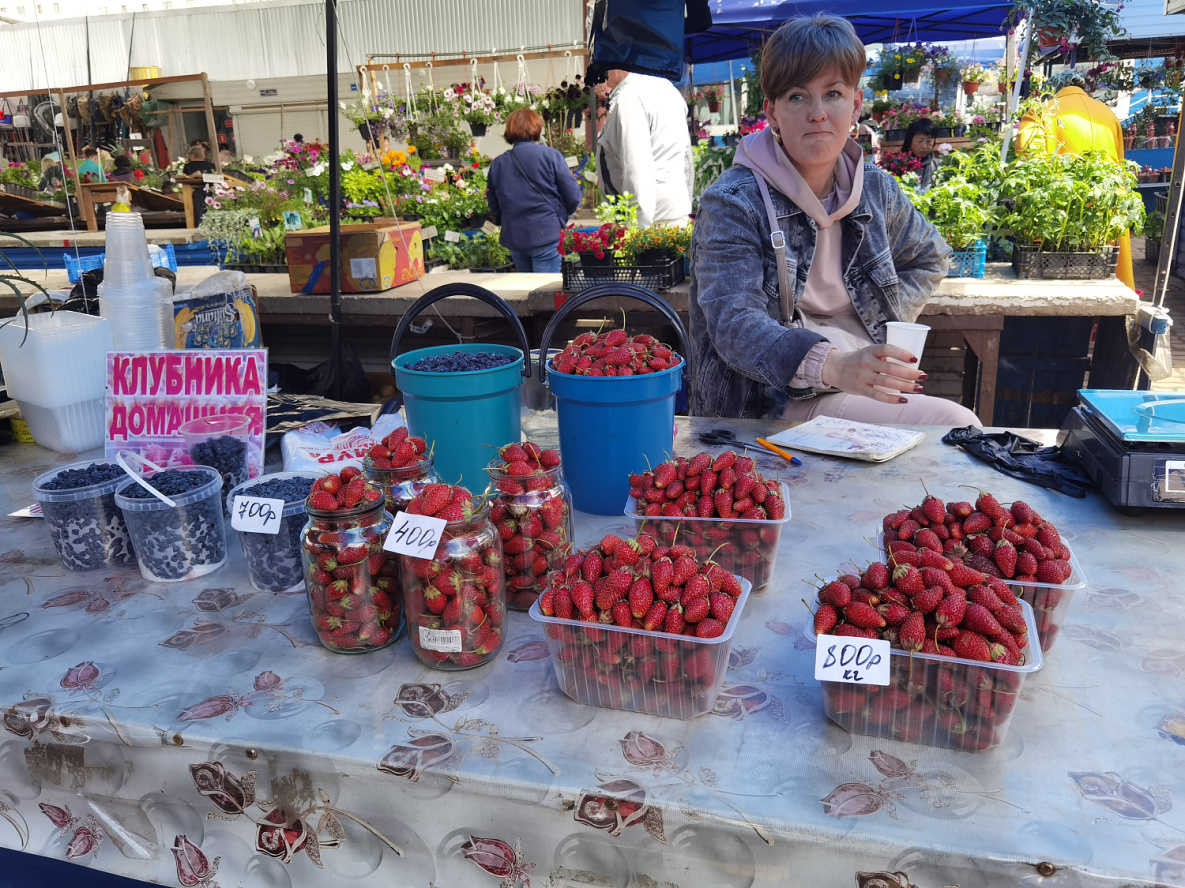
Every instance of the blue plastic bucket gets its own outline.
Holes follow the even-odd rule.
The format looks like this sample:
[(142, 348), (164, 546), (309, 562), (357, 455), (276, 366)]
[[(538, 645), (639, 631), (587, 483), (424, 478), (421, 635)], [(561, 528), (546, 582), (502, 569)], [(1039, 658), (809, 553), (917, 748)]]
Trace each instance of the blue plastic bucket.
[[(403, 393), (408, 426), (412, 434), (421, 436), (434, 451), (436, 469), (447, 483), (462, 483), (477, 493), (485, 488), (488, 478), (485, 470), (494, 448), (521, 440), (521, 379), (530, 374), (530, 366), (523, 363), (528, 343), (520, 322), (510, 307), (492, 292), (469, 284), (451, 284), (437, 288), (418, 300), (403, 316), (392, 341), (392, 368), (398, 388)], [(407, 327), (420, 311), (439, 299), (454, 295), (474, 296), (496, 307), (515, 327), (523, 348), (492, 344), (461, 344), (424, 348), (396, 356), (398, 345)], [(409, 370), (409, 366), (428, 356), (458, 352), (487, 352), (512, 356), (515, 360), (505, 366), (479, 371), (439, 373)]]
[(659, 464), (673, 454), (675, 402), (687, 363), (688, 339), (681, 320), (665, 300), (648, 290), (633, 285), (609, 284), (587, 289), (568, 301), (553, 317), (543, 335), (540, 352), (545, 356), (553, 333), (565, 315), (586, 302), (608, 296), (628, 296), (648, 303), (664, 314), (680, 336), (684, 361), (665, 371), (632, 377), (589, 377), (547, 372), (546, 360), (540, 359), (540, 379), (547, 383), (556, 399), (563, 473), (572, 491), (574, 508), (593, 514), (608, 515), (620, 514), (629, 492), (629, 474)]

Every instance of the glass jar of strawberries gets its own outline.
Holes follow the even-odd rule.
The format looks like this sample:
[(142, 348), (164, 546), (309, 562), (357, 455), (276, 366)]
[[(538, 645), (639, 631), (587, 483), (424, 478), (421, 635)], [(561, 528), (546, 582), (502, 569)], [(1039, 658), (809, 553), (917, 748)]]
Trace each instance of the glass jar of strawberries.
[(540, 448), (531, 442), (503, 446), (487, 467), (492, 484), (491, 518), (502, 541), (507, 589), (507, 605), (514, 610), (528, 610), (546, 586), (546, 574), (563, 563), (572, 550), (572, 494), (561, 474), (559, 451)]
[(309, 518), (301, 534), (301, 552), (313, 626), (321, 643), (330, 650), (343, 653), (363, 653), (387, 646), (397, 638), (402, 616), (402, 602), (396, 582), (399, 570), (398, 556), (383, 550), (383, 542), (392, 522), (385, 508), (386, 500), (380, 487), (364, 478), (357, 468), (349, 467), (315, 481), (305, 505)]
[(363, 475), (383, 489), (387, 502), (387, 509), (393, 516), (402, 511), (407, 505), (427, 484), (440, 481), (440, 477), (434, 467), (433, 453), (428, 452), (423, 438), (410, 435), (407, 427), (400, 427), (389, 434), (379, 443), (371, 447), (363, 463)]
[(475, 501), (468, 489), (444, 484), (430, 484), (408, 504), (406, 512), (443, 518), (446, 522), (439, 544), (432, 559), (401, 556), (403, 593), (412, 650), (424, 664), (443, 670), (464, 670), (490, 661), (501, 647), (506, 607), (502, 541), (491, 520), (489, 500)]

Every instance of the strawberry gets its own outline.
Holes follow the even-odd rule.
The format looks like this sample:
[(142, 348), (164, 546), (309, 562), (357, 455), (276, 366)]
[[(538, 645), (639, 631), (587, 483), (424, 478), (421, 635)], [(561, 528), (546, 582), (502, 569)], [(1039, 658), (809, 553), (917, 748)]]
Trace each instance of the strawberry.
[(913, 596), (913, 606), (920, 612), (924, 614), (929, 613), (935, 610), (943, 600), (945, 596), (945, 590), (940, 586), (933, 586), (925, 589)]
[(629, 589), (629, 605), (632, 616), (641, 620), (648, 613), (654, 600), (653, 590), (648, 580), (641, 579), (635, 582)]
[(898, 627), (904, 622), (913, 611), (908, 607), (902, 604), (893, 602), (879, 605), (877, 610), (885, 620), (887, 625), (891, 627)]
[(992, 525), (991, 517), (977, 510), (962, 521), (962, 530), (964, 534), (969, 535), (983, 533), (987, 531)]
[(940, 554), (942, 550), (942, 542), (934, 532), (928, 528), (923, 528), (916, 533), (913, 538), (913, 542), (920, 549), (924, 548)]
[(944, 522), (946, 514), (946, 506), (941, 500), (934, 496), (929, 494), (927, 490), (927, 494), (924, 498), (921, 504), (921, 509), (927, 519), (934, 524), (940, 524)]
[(994, 591), (989, 586), (981, 585), (972, 588), (968, 591), (967, 598), (968, 602), (980, 605), (986, 608), (994, 614), (998, 613), (1004, 606)]
[(628, 628), (632, 626), (633, 620), (633, 615), (629, 603), (625, 601), (619, 601), (613, 606), (612, 615), (614, 623), (619, 626)]
[[(676, 586), (682, 586), (696, 574), (698, 570), (698, 566), (691, 554), (679, 554), (674, 564), (672, 579), (672, 584)], [(671, 554), (675, 556), (675, 550), (681, 547), (672, 547)]]
[(312, 492), (307, 501), (307, 508), (319, 511), (335, 511), (338, 507), (338, 502), (335, 496), (327, 491), (323, 490)]
[(591, 583), (597, 579), (601, 574), (603, 561), (600, 552), (594, 549), (587, 554), (584, 559), (581, 568), (581, 574), (585, 580)]
[(1018, 608), (1006, 607), (1002, 606), (999, 610), (993, 613), (993, 615), (1002, 628), (1014, 633), (1027, 632), (1027, 626), (1022, 611)]
[(860, 628), (885, 628), (886, 620), (872, 607), (861, 602), (854, 601), (843, 611), (845, 621)]
[(898, 641), (902, 648), (911, 652), (916, 652), (922, 649), (926, 639), (924, 615), (915, 611), (903, 621), (898, 630)]
[(716, 638), (721, 636), (724, 631), (724, 626), (719, 620), (709, 617), (699, 622), (696, 628), (696, 636), (700, 638)]
[(919, 552), (918, 564), (919, 568), (936, 568), (943, 571), (948, 571), (953, 568), (953, 564), (951, 560), (943, 555), (930, 549), (924, 549)]
[(685, 622), (682, 608), (678, 603), (668, 608), (664, 620), (662, 631), (671, 634), (681, 634), (685, 626)]
[(416, 498), (420, 503), (420, 513), (429, 516), (435, 516), (450, 503), (453, 495), (451, 486), (443, 484), (429, 484)]
[(702, 597), (694, 599), (683, 605), (685, 622), (690, 623), (698, 623), (710, 614), (710, 602), (705, 598)]
[(718, 592), (710, 594), (709, 599), (710, 611), (712, 616), (723, 624), (727, 625), (735, 608), (736, 602), (731, 596)]
[(1069, 576), (1069, 563), (1053, 559), (1049, 559), (1040, 562), (1035, 575), (1040, 583), (1061, 585)]
[(972, 631), (961, 631), (959, 635), (954, 641), (952, 647), (958, 658), (988, 662), (992, 661), (991, 652), (987, 641), (980, 635)]
[(814, 615), (814, 631), (816, 635), (827, 634), (831, 633), (838, 622), (838, 614), (836, 610), (832, 605), (824, 604), (819, 606)]
[(818, 597), (821, 602), (830, 604), (840, 609), (847, 607), (852, 599), (852, 589), (846, 584), (838, 581), (834, 581), (824, 586), (820, 591)]
[(660, 631), (665, 624), (665, 620), (667, 612), (667, 604), (661, 601), (654, 601), (647, 610), (642, 618), (643, 628), (649, 631)]
[(949, 578), (954, 585), (961, 588), (970, 588), (984, 582), (985, 577), (981, 572), (967, 566), (961, 564), (955, 563), (949, 573)]
[(981, 634), (989, 637), (999, 635), (1003, 630), (998, 621), (986, 607), (975, 603), (966, 605), (966, 610), (961, 625), (963, 629)]
[(934, 611), (936, 621), (939, 627), (948, 628), (957, 626), (965, 620), (965, 614), (968, 608), (967, 601), (960, 595), (952, 594), (946, 596)]
[(921, 576), (916, 567), (910, 566), (902, 566), (894, 569), (892, 577), (895, 587), (908, 595), (915, 595), (925, 588), (922, 581)]
[(1013, 577), (1017, 566), (1018, 556), (1015, 546), (1005, 538), (997, 543), (994, 555), (995, 563), (1004, 577)]
[(891, 577), (887, 565), (881, 562), (872, 562), (866, 569), (861, 577), (861, 584), (867, 588), (875, 590), (885, 589), (889, 584)]
[(978, 511), (983, 513), (989, 517), (994, 522), (1012, 518), (1011, 514), (1005, 509), (991, 493), (981, 491), (979, 496), (976, 501), (975, 506)]
[(1035, 576), (1039, 565), (1038, 559), (1033, 554), (1028, 551), (1023, 551), (1018, 553), (1016, 560), (1015, 570), (1017, 575), (1026, 576)]
[(572, 603), (581, 614), (588, 614), (593, 612), (594, 602), (594, 597), (593, 588), (588, 582), (580, 582), (573, 585), (571, 592)]
[(356, 506), (361, 502), (366, 489), (366, 481), (362, 476), (358, 475), (351, 478), (342, 491), (340, 497), (342, 504), (344, 508), (352, 508)]

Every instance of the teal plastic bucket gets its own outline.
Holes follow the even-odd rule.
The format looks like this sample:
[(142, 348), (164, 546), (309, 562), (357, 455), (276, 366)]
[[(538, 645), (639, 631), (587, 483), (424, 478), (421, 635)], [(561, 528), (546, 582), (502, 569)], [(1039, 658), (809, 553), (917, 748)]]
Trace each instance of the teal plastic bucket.
[(665, 300), (648, 290), (633, 285), (611, 284), (587, 289), (568, 301), (553, 317), (543, 335), (540, 353), (546, 356), (553, 333), (566, 314), (589, 301), (608, 296), (637, 298), (661, 311), (680, 336), (684, 361), (672, 368), (657, 373), (628, 377), (589, 377), (549, 372), (545, 356), (540, 359), (539, 373), (556, 397), (563, 474), (571, 489), (575, 509), (594, 514), (619, 515), (629, 494), (629, 474), (657, 465), (673, 454), (675, 402), (687, 365), (688, 338), (680, 318)]
[[(398, 388), (403, 394), (408, 426), (412, 434), (423, 437), (435, 454), (435, 467), (447, 483), (462, 483), (475, 492), (483, 491), (489, 478), (485, 470), (494, 449), (521, 439), (521, 380), (531, 372), (523, 357), (527, 352), (526, 334), (513, 310), (492, 292), (470, 284), (449, 284), (438, 288), (423, 296), (403, 316), (391, 343), (392, 367)], [(420, 349), (397, 356), (398, 346), (408, 326), (419, 312), (435, 301), (455, 295), (473, 296), (496, 307), (515, 328), (523, 348), (492, 344), (457, 344)], [(487, 352), (514, 356), (512, 364), (486, 370), (442, 373), (414, 371), (407, 368), (425, 357), (460, 352)]]

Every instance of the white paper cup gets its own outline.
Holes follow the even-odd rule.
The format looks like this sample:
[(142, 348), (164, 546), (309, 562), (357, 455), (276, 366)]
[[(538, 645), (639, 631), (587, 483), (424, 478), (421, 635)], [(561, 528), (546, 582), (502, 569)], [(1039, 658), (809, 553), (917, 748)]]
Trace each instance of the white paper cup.
[[(886, 340), (887, 344), (902, 348), (910, 352), (918, 359), (919, 364), (930, 327), (921, 324), (901, 322), (887, 322), (886, 327)], [(906, 366), (911, 366), (902, 361), (891, 358), (885, 359)]]
[[(904, 366), (913, 366), (920, 370), (920, 360), (930, 327), (921, 324), (902, 322), (886, 322), (886, 340), (887, 344), (903, 348), (913, 354), (918, 359), (919, 365), (911, 365), (893, 358), (886, 358), (887, 361)], [(900, 391), (881, 386), (874, 386), (875, 390), (892, 395), (902, 395)]]

